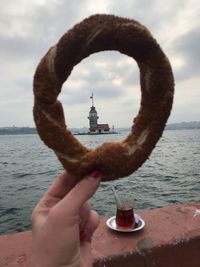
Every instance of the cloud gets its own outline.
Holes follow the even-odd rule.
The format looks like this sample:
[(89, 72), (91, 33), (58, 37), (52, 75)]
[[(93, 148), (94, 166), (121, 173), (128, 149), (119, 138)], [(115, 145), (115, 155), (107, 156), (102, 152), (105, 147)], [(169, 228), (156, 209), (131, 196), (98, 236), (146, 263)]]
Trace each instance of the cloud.
[(193, 77), (199, 76), (200, 74), (200, 49), (199, 51), (200, 43), (200, 27), (198, 27), (191, 30), (185, 34), (177, 38), (174, 42), (173, 46), (174, 54), (181, 58), (182, 58), (183, 62), (184, 62), (177, 72), (176, 74), (176, 78), (180, 80), (187, 79)]
[[(82, 0), (62, 0), (58, 1), (54, 0), (20, 0), (16, 1), (0, 0), (0, 55), (1, 59), (0, 70), (0, 126), (10, 125), (34, 125), (32, 114), (32, 104), (33, 100), (32, 85), (33, 76), (37, 65), (42, 57), (51, 46), (55, 44), (66, 31), (85, 18), (96, 13), (109, 13), (138, 20), (149, 28), (171, 61), (174, 70), (176, 81), (176, 95), (174, 108), (171, 117), (172, 121), (183, 120), (186, 113), (182, 109), (187, 110), (187, 118), (193, 120), (198, 112), (196, 108), (196, 99), (200, 98), (200, 93), (196, 90), (199, 73), (199, 49), (200, 37), (199, 26), (200, 4), (198, 0), (176, 0), (172, 1), (160, 0), (149, 1), (145, 0), (104, 0), (100, 1)], [(107, 120), (116, 125), (129, 126), (133, 116), (135, 116), (139, 108), (140, 97), (139, 82), (139, 72), (136, 62), (130, 58), (117, 52), (108, 51), (95, 54), (85, 59), (75, 67), (64, 86), (60, 96), (67, 114), (69, 124), (76, 127), (88, 124), (86, 117), (90, 106), (89, 97), (94, 90), (95, 102), (101, 115), (102, 121)], [(187, 96), (187, 85), (190, 85), (190, 101), (183, 101)], [(185, 104), (179, 106), (180, 101)]]
[[(99, 100), (107, 101), (111, 98), (115, 99), (122, 96), (125, 92), (128, 85), (134, 86), (134, 85), (139, 83), (139, 72), (138, 68), (134, 62), (134, 60), (128, 57), (117, 52), (103, 52), (94, 54), (86, 59), (85, 59), (75, 67), (70, 76), (65, 84), (63, 89), (69, 94), (65, 96), (64, 102), (72, 105), (76, 103), (77, 99), (82, 101), (86, 103), (92, 91), (95, 93), (96, 98), (101, 99)], [(81, 92), (81, 95), (78, 93)]]

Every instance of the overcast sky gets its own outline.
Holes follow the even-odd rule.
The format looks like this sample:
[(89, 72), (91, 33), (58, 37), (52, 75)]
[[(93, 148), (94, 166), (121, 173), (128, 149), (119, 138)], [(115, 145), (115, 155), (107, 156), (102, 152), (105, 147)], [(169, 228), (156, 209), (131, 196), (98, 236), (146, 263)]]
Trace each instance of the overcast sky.
[[(61, 36), (76, 23), (93, 14), (100, 13), (113, 14), (137, 20), (148, 27), (169, 58), (174, 72), (176, 86), (174, 103), (172, 112), (168, 122), (175, 122), (200, 120), (200, 0), (194, 0), (73, 0), (0, 0), (0, 127), (11, 126), (34, 126), (32, 111), (33, 102), (32, 83), (34, 72), (39, 61), (49, 48), (56, 43)], [(108, 123), (117, 127), (123, 127), (130, 126), (139, 109), (140, 97), (139, 71), (136, 64), (128, 57), (117, 52), (108, 51), (95, 54), (87, 58), (77, 65), (63, 87), (60, 99), (63, 103), (68, 127), (88, 127), (88, 113), (91, 105), (90, 96), (93, 90), (95, 105), (100, 117), (99, 123)]]

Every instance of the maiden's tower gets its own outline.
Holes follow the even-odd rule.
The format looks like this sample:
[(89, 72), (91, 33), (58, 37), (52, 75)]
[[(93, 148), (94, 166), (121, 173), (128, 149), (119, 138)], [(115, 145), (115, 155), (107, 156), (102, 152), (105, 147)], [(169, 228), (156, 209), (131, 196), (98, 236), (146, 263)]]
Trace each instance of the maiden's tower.
[(92, 96), (90, 98), (92, 101), (92, 105), (90, 109), (88, 118), (89, 120), (89, 133), (92, 134), (93, 134), (110, 133), (110, 129), (108, 124), (98, 124), (98, 119), (99, 119), (96, 109), (94, 105), (94, 97), (92, 92)]

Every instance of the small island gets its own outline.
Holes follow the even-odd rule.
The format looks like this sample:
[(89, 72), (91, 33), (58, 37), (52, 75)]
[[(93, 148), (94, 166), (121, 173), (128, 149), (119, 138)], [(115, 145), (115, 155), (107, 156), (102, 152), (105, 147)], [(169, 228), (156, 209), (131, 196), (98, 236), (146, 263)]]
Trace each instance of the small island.
[[(115, 132), (114, 127), (113, 125), (112, 130), (110, 130), (109, 124), (105, 123), (103, 124), (99, 124), (98, 121), (99, 117), (95, 107), (94, 104), (94, 96), (92, 91), (92, 96), (90, 98), (92, 101), (92, 105), (90, 109), (88, 118), (89, 120), (89, 129), (88, 133), (83, 133), (86, 134), (115, 134), (118, 132)], [(77, 134), (83, 134), (81, 132)]]
[[(85, 127), (81, 128), (70, 128), (70, 131), (75, 135), (88, 135), (109, 134), (115, 134), (119, 132), (120, 133), (126, 131), (130, 131), (131, 129), (130, 127), (124, 128), (117, 128), (116, 132), (113, 125), (111, 129), (110, 128), (108, 123), (99, 124), (98, 122), (98, 118), (99, 120), (98, 114), (94, 105), (94, 97), (92, 92), (92, 96), (89, 98), (92, 99), (92, 105), (90, 108), (88, 119), (89, 119), (89, 128)], [(16, 135), (33, 134), (37, 134), (37, 129), (34, 127), (18, 127), (14, 125), (15, 126), (1, 127), (0, 128), (0, 135)], [(200, 129), (200, 121), (193, 121), (189, 122), (183, 122), (167, 124), (165, 128), (165, 130), (189, 130)]]

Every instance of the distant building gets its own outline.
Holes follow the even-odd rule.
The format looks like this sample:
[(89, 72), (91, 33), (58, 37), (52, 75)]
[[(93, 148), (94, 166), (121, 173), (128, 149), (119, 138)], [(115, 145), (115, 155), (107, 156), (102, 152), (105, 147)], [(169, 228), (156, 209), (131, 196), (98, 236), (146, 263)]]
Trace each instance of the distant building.
[(104, 133), (104, 132), (108, 133), (110, 130), (109, 125), (107, 124), (98, 124), (98, 119), (99, 119), (96, 109), (94, 105), (94, 99), (93, 94), (92, 92), (92, 96), (89, 98), (92, 99), (92, 105), (90, 109), (88, 118), (89, 120), (89, 132), (92, 133)]

